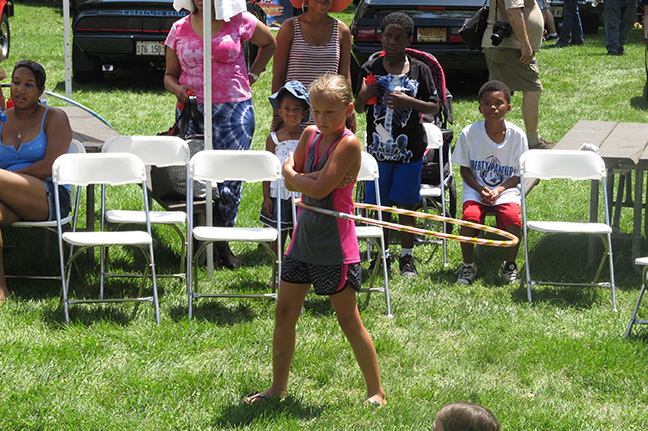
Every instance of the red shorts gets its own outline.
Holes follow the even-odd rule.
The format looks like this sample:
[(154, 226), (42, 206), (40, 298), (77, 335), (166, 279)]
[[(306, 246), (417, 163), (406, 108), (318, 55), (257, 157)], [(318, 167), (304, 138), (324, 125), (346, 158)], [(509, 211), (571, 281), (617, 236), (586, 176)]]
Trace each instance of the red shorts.
[(462, 220), (470, 221), (484, 224), (485, 218), (487, 212), (494, 212), (496, 217), (496, 228), (503, 229), (508, 226), (515, 225), (521, 228), (520, 205), (516, 203), (507, 203), (491, 206), (474, 201), (466, 201), (463, 205), (463, 209)]

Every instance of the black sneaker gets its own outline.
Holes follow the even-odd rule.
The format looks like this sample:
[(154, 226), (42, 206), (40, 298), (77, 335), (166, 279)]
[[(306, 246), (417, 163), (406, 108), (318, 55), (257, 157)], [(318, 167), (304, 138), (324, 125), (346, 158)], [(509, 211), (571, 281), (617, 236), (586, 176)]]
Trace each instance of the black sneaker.
[(415, 260), (412, 254), (406, 254), (399, 259), (399, 266), (402, 276), (410, 278), (416, 278), (418, 275), (414, 262)]
[[(369, 266), (369, 270), (372, 271), (377, 263), (380, 265), (382, 264), (382, 259), (379, 255), (371, 261)], [(388, 274), (391, 271), (391, 267), (393, 260), (392, 256), (391, 255), (387, 255), (386, 260), (387, 266), (387, 270)]]
[(553, 33), (555, 34), (548, 34), (546, 37), (546, 41), (556, 41), (560, 38), (559, 37), (557, 33)]

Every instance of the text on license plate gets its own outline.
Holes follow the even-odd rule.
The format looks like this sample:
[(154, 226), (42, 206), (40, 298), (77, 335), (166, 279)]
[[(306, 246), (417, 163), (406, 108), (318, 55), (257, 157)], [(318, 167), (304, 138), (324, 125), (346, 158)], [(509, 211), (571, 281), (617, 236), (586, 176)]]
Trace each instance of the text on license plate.
[(140, 41), (136, 41), (136, 55), (165, 56), (165, 46), (163, 42)]
[(563, 17), (562, 16), (563, 8), (561, 7), (550, 7), (550, 10), (553, 16), (559, 18)]
[(417, 42), (445, 42), (447, 39), (447, 29), (444, 27), (421, 27), (417, 29)]

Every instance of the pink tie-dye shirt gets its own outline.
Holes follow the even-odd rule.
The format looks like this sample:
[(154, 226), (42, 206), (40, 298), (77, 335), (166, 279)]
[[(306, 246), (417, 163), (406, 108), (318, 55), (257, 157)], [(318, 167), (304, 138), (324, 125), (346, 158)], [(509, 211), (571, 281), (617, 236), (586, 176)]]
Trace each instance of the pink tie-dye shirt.
[[(251, 92), (242, 44), (242, 40), (250, 40), (256, 28), (257, 20), (255, 16), (247, 12), (243, 12), (233, 17), (229, 22), (223, 22), (222, 28), (212, 39), (212, 103), (240, 102), (251, 98)], [(203, 84), (203, 41), (194, 31), (190, 22), (190, 14), (174, 23), (165, 42), (168, 47), (175, 50), (180, 63), (182, 72), (178, 82), (182, 85), (188, 85), (196, 91), (198, 103), (204, 103)]]

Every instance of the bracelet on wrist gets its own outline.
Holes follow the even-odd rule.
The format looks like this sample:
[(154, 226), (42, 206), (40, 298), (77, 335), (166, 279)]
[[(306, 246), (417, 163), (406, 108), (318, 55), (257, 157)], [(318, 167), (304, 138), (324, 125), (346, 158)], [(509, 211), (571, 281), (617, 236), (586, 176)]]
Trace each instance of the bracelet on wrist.
[(259, 79), (259, 75), (256, 74), (252, 72), (248, 72), (248, 76), (254, 79), (254, 81), (257, 81)]

